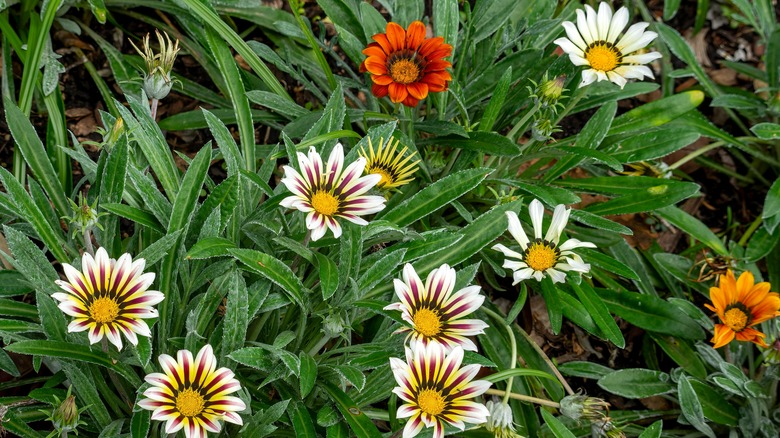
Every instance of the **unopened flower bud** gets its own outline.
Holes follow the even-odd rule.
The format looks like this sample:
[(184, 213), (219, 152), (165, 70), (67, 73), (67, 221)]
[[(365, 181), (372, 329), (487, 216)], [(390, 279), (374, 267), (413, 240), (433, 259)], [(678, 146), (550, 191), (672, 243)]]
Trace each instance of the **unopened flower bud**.
[(543, 107), (548, 106), (554, 106), (558, 101), (566, 90), (564, 89), (564, 85), (566, 77), (564, 74), (553, 79), (544, 81), (539, 87), (537, 94), (540, 103)]
[(560, 411), (563, 415), (576, 421), (583, 419), (593, 422), (597, 422), (606, 418), (605, 413), (610, 404), (602, 399), (580, 395), (570, 395), (560, 400)]
[(164, 33), (165, 39), (159, 31), (156, 31), (160, 52), (155, 54), (151, 47), (149, 33), (144, 37), (142, 45), (143, 50), (139, 49), (131, 40), (131, 43), (144, 60), (146, 64), (146, 69), (144, 73), (143, 88), (147, 96), (152, 99), (160, 100), (166, 97), (169, 93), (173, 84), (171, 73), (175, 59), (179, 50), (178, 41), (172, 42), (169, 36)]
[(55, 428), (61, 432), (64, 431), (71, 431), (76, 429), (79, 423), (79, 411), (76, 404), (74, 395), (69, 394), (54, 410), (50, 418)]
[(548, 118), (543, 115), (536, 119), (532, 126), (532, 138), (537, 141), (544, 142), (550, 139), (550, 138), (553, 133), (558, 131), (557, 126)]
[(345, 323), (341, 316), (337, 314), (330, 314), (325, 318), (323, 323), (322, 330), (326, 337), (331, 338), (342, 336), (345, 328)]
[(485, 429), (494, 434), (495, 438), (518, 438), (521, 436), (516, 433), (513, 422), (513, 416), (511, 408), (506, 404), (499, 401), (489, 400), (485, 405), (490, 414), (487, 419), (487, 423), (484, 424)]
[(73, 231), (74, 235), (78, 232), (84, 233), (84, 231), (96, 226), (101, 229), (102, 229), (98, 222), (99, 218), (108, 213), (97, 213), (97, 199), (91, 207), (83, 195), (79, 194), (79, 199), (77, 203), (69, 199), (74, 215), (70, 217), (62, 217), (67, 220), (71, 226), (69, 228)]

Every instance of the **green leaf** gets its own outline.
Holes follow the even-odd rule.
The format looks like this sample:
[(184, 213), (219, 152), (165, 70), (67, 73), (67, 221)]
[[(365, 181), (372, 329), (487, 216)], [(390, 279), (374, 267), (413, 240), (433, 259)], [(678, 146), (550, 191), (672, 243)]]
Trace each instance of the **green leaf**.
[(57, 210), (58, 215), (63, 216), (67, 215), (70, 210), (63, 188), (40, 138), (27, 117), (6, 95), (3, 100), (8, 126), (17, 148), (32, 171), (45, 190)]
[[(120, 138), (113, 146), (106, 162), (100, 182), (99, 205), (114, 203), (120, 203), (124, 192), (129, 154), (128, 149), (127, 137), (123, 135)], [(100, 219), (103, 229), (100, 233), (102, 246), (109, 248), (110, 253), (121, 253), (121, 241), (119, 231), (119, 223), (118, 218), (114, 215), (106, 215)]]
[(688, 373), (698, 378), (703, 379), (707, 377), (707, 372), (703, 362), (687, 340), (652, 332), (646, 333), (678, 364)]
[(515, 376), (529, 376), (543, 378), (553, 380), (558, 380), (553, 375), (539, 370), (522, 368), (516, 368), (512, 369), (504, 370), (484, 377), (483, 379), (493, 383), (499, 382)]
[(607, 135), (614, 135), (627, 132), (638, 131), (657, 127), (669, 122), (684, 114), (700, 105), (704, 98), (704, 93), (696, 90), (677, 94), (648, 103), (633, 109), (615, 118)]
[(497, 156), (507, 156), (512, 157), (520, 154), (520, 147), (515, 143), (503, 135), (493, 132), (472, 131), (468, 133), (469, 138), (449, 135), (436, 137), (428, 140), (421, 140), (417, 142), (418, 145), (427, 144), (434, 144), (460, 148), (460, 149), (479, 152)]
[[(510, 66), (502, 75), (495, 88), (488, 104), (480, 120), (478, 130), (487, 132), (492, 130), (501, 109), (505, 101), (512, 79), (512, 67)], [(455, 0), (449, 1), (441, 1), (436, 3), (437, 5), (442, 4), (454, 5), (455, 25), (455, 31), (457, 31), (457, 4)]]
[(49, 340), (66, 341), (66, 336), (68, 323), (63, 313), (58, 307), (54, 300), (47, 293), (40, 291), (36, 291), (36, 306), (43, 330)]
[(335, 385), (328, 382), (323, 382), (321, 386), (328, 394), (344, 417), (353, 432), (359, 438), (381, 438), (382, 434), (378, 430), (375, 424), (364, 414), (350, 397)]
[(321, 291), (323, 300), (326, 301), (330, 299), (339, 288), (340, 284), (339, 283), (338, 269), (335, 263), (328, 257), (316, 251), (315, 255), (317, 262), (317, 266), (319, 273)]
[(597, 380), (614, 371), (614, 370), (602, 365), (590, 362), (582, 361), (571, 361), (573, 362), (568, 362), (558, 365), (559, 371), (564, 375)]
[(227, 256), (231, 255), (228, 250), (236, 248), (235, 243), (227, 239), (219, 237), (210, 237), (198, 241), (196, 244), (191, 247), (186, 256), (189, 259), (205, 259), (222, 256)]
[(0, 270), (0, 297), (10, 297), (22, 295), (29, 293), (34, 290), (30, 283), (26, 281), (24, 275), (20, 272), (16, 270)]
[(625, 348), (625, 341), (621, 332), (615, 321), (604, 303), (592, 288), (589, 283), (585, 282), (578, 284), (571, 282), (569, 284), (577, 295), (580, 301), (593, 319), (596, 324), (610, 341), (620, 348)]
[(143, 438), (147, 437), (151, 426), (151, 411), (144, 409), (140, 409), (133, 412), (131, 420), (130, 430), (132, 438)]
[(676, 306), (655, 296), (631, 292), (619, 292), (607, 289), (598, 289), (598, 294), (604, 301), (610, 310), (626, 321), (638, 327), (683, 338), (696, 340), (704, 338), (704, 333), (701, 327), (692, 319), (685, 314)]
[(165, 229), (161, 223), (157, 219), (154, 215), (144, 210), (122, 204), (110, 203), (108, 204), (102, 204), (100, 208), (136, 223), (147, 227), (161, 234), (165, 234)]
[(778, 243), (780, 240), (780, 233), (770, 233), (767, 228), (768, 228), (766, 223), (758, 229), (749, 240), (747, 248), (745, 252), (745, 258), (751, 262), (756, 262), (767, 256)]
[(680, 129), (665, 125), (660, 128), (654, 129), (644, 133), (640, 136), (632, 136), (617, 141), (617, 150), (610, 152), (611, 156), (622, 163), (632, 163), (642, 161), (647, 161), (664, 157), (685, 147), (693, 143), (700, 138), (699, 132), (692, 132), (688, 130), (682, 131)]
[[(645, 212), (654, 210), (675, 204), (692, 196), (696, 195), (699, 191), (699, 186), (695, 184), (670, 184), (659, 179), (659, 184), (654, 186), (630, 195), (626, 195), (601, 203), (592, 204), (587, 207), (585, 211), (599, 215), (609, 215), (635, 213)], [(630, 177), (620, 178), (621, 179), (631, 179)]]
[(661, 438), (663, 424), (662, 420), (658, 420), (645, 429), (639, 436), (639, 438)]
[(698, 380), (690, 379), (689, 382), (696, 393), (697, 397), (701, 404), (704, 417), (716, 423), (734, 427), (738, 426), (739, 414), (737, 409), (730, 403), (725, 398), (723, 393), (713, 388), (708, 384)]
[(34, 289), (49, 294), (60, 291), (54, 282), (59, 277), (45, 255), (29, 238), (19, 231), (4, 224), (3, 232), (7, 240), (8, 245), (14, 258), (12, 262), (17, 271), (15, 275), (23, 275)]
[(4, 168), (0, 167), (0, 180), (19, 210), (18, 210), (24, 218), (28, 220), (39, 237), (59, 262), (69, 262), (70, 258), (65, 249), (70, 249), (70, 245), (68, 245), (60, 231), (55, 231), (43, 213), (16, 178)]
[(554, 334), (559, 334), (562, 326), (562, 305), (560, 296), (560, 292), (549, 276), (545, 276), (541, 283), (541, 294), (547, 307), (551, 328)]
[(242, 168), (242, 156), (232, 136), (224, 123), (220, 120), (212, 113), (205, 109), (201, 108), (203, 115), (225, 161), (228, 176), (232, 176), (238, 174)]
[(688, 422), (698, 430), (710, 438), (715, 438), (715, 435), (711, 428), (706, 424), (701, 403), (687, 376), (681, 375), (678, 382), (678, 391), (679, 401), (683, 416)]
[(671, 51), (689, 67), (698, 81), (707, 93), (714, 97), (721, 94), (719, 87), (712, 81), (703, 68), (696, 59), (696, 55), (691, 47), (676, 30), (662, 23), (655, 23), (655, 29), (661, 38), (667, 45)]
[[(318, 4), (323, 10), (333, 23), (338, 25), (349, 32), (353, 35), (361, 39), (361, 42), (365, 43), (363, 28), (361, 22), (356, 13), (357, 9), (353, 2), (344, 0), (319, 0)], [(318, 50), (318, 48), (313, 49)]]
[(121, 432), (122, 427), (124, 423), (124, 419), (119, 419), (114, 421), (104, 428), (100, 434), (98, 438), (113, 438), (119, 436)]
[(705, 225), (700, 221), (684, 211), (673, 206), (669, 206), (655, 211), (658, 215), (687, 234), (703, 243), (717, 253), (724, 256), (729, 254), (728, 250), (720, 239)]
[(229, 253), (248, 267), (253, 271), (258, 273), (267, 278), (277, 285), (298, 305), (305, 310), (307, 301), (306, 297), (308, 292), (300, 280), (293, 272), (288, 265), (277, 259), (267, 254), (262, 253), (258, 251), (246, 249), (228, 249)]
[(577, 438), (564, 424), (545, 409), (540, 409), (541, 413), (546, 425), (550, 428), (550, 430), (556, 438)]
[[(0, 349), (0, 370), (1, 370), (10, 375), (17, 378), (21, 376), (21, 375), (12, 358), (6, 353), (4, 349)], [(2, 332), (1, 328), (0, 332)]]
[(221, 350), (221, 357), (226, 357), (231, 352), (243, 347), (245, 341), (249, 323), (248, 306), (249, 297), (245, 282), (241, 274), (238, 270), (234, 270), (227, 283), (228, 291), (225, 316), (223, 326), (223, 332)]
[(577, 251), (583, 258), (593, 266), (597, 267), (616, 274), (622, 277), (637, 281), (639, 280), (638, 275), (630, 267), (615, 259), (599, 251), (587, 248), (578, 248)]
[(633, 399), (642, 398), (669, 393), (675, 389), (671, 383), (669, 375), (663, 372), (646, 369), (624, 369), (612, 372), (599, 379), (598, 385), (605, 390), (620, 396)]
[[(87, 411), (97, 424), (100, 429), (106, 426), (112, 421), (111, 416), (106, 408), (104, 403), (99, 394), (91, 377), (86, 374), (81, 367), (67, 361), (61, 363), (64, 372), (74, 388), (77, 398), (82, 406), (86, 406)], [(133, 386), (141, 385), (139, 380), (139, 384)]]
[(305, 398), (313, 389), (317, 378), (317, 364), (314, 358), (310, 355), (303, 351), (299, 352), (300, 366), (300, 380), (299, 380), (301, 399)]
[(295, 436), (304, 437), (315, 437), (316, 435), (314, 423), (308, 410), (302, 402), (292, 401), (289, 406), (287, 411), (293, 426), (295, 432)]
[(765, 140), (773, 140), (780, 139), (780, 124), (774, 123), (760, 123), (750, 128), (753, 133), (758, 137)]
[(777, 178), (770, 188), (766, 196), (763, 207), (762, 216), (769, 231), (773, 233), (779, 221), (773, 221), (773, 226), (767, 225), (767, 219), (773, 218), (779, 214), (780, 214), (780, 178)]
[(364, 273), (357, 281), (359, 290), (361, 294), (369, 293), (375, 286), (390, 275), (394, 273), (403, 260), (406, 253), (405, 249), (391, 252), (385, 256), (372, 266), (367, 269)]
[(385, 214), (377, 217), (396, 224), (400, 227), (405, 227), (451, 203), (479, 185), (493, 170), (487, 169), (469, 169), (447, 176), (424, 188)]
[(116, 372), (126, 378), (128, 382), (137, 387), (141, 385), (142, 381), (129, 366), (122, 363), (114, 363), (114, 360), (107, 354), (101, 351), (94, 351), (89, 347), (66, 342), (47, 340), (30, 340), (26, 341), (19, 341), (5, 347), (5, 350), (21, 354), (56, 357), (75, 360), (99, 365)]
[[(440, 0), (433, 3), (433, 17), (434, 35), (444, 37), (444, 42), (452, 46), (452, 53), (454, 53), (457, 47), (458, 37), (457, 39), (459, 24), (459, 8), (457, 0)], [(489, 130), (492, 128), (487, 126), (485, 130)]]
[(182, 232), (182, 229), (171, 234), (166, 235), (152, 243), (139, 253), (137, 255), (135, 259), (139, 259), (141, 258), (145, 259), (147, 268), (153, 265), (163, 258), (164, 256), (168, 254), (170, 250)]

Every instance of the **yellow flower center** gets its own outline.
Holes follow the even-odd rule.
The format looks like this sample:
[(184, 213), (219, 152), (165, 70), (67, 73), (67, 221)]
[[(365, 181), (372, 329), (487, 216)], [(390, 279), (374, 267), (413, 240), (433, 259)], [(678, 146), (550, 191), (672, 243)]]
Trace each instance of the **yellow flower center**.
[(525, 251), (524, 261), (532, 270), (543, 272), (553, 267), (557, 263), (559, 254), (554, 247), (543, 241), (533, 241)]
[(724, 313), (723, 319), (723, 323), (736, 332), (740, 332), (748, 325), (749, 321), (749, 315), (742, 309), (738, 307), (733, 307)]
[(414, 313), (413, 320), (415, 330), (424, 336), (431, 337), (438, 335), (441, 331), (441, 321), (437, 313), (427, 308), (423, 308)]
[(176, 407), (180, 414), (186, 417), (193, 417), (199, 415), (203, 410), (205, 405), (205, 401), (202, 395), (197, 391), (190, 389), (186, 389), (180, 392), (176, 399)]
[(416, 81), (420, 74), (420, 68), (417, 63), (410, 59), (401, 58), (392, 62), (389, 68), (390, 75), (394, 82), (402, 84), (408, 84)]
[(311, 203), (314, 210), (319, 213), (326, 216), (331, 216), (338, 211), (340, 203), (336, 197), (325, 191), (319, 190), (311, 197)]
[(378, 166), (372, 166), (366, 170), (366, 174), (377, 174), (381, 176), (380, 180), (376, 185), (379, 189), (387, 185), (391, 185), (395, 182), (395, 178), (392, 172)]
[(417, 401), (419, 408), (425, 413), (432, 416), (436, 416), (443, 412), (446, 406), (445, 400), (439, 391), (431, 389), (425, 389), (418, 394)]
[(619, 65), (622, 55), (614, 46), (603, 43), (596, 43), (587, 49), (585, 53), (586, 60), (593, 69), (605, 72), (612, 71)]
[(91, 317), (93, 319), (98, 323), (106, 323), (113, 322), (118, 316), (120, 308), (116, 301), (110, 298), (104, 297), (103, 298), (99, 298), (92, 302), (88, 309)]

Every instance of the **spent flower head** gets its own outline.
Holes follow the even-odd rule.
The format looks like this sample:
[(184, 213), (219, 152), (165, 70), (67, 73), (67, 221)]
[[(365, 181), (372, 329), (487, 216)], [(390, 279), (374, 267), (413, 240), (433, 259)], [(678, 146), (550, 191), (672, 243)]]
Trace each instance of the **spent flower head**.
[(573, 64), (587, 67), (582, 73), (581, 87), (597, 81), (609, 80), (623, 88), (629, 79), (653, 78), (653, 73), (645, 64), (660, 58), (661, 54), (657, 52), (635, 53), (644, 48), (658, 36), (655, 32), (644, 31), (650, 24), (642, 21), (631, 26), (619, 40), (618, 37), (629, 22), (628, 9), (623, 7), (613, 14), (611, 6), (605, 2), (600, 2), (597, 13), (590, 5), (585, 5), (585, 11), (578, 9), (576, 23), (564, 21), (563, 26), (567, 36), (554, 40), (569, 57)]
[(142, 49), (139, 49), (132, 41), (129, 41), (144, 60), (147, 68), (144, 72), (143, 88), (149, 98), (160, 100), (166, 97), (169, 93), (173, 84), (173, 80), (171, 74), (174, 63), (179, 50), (179, 40), (173, 42), (167, 34), (163, 32), (162, 35), (157, 29), (156, 32), (159, 48), (159, 52), (155, 53), (150, 44), (150, 35), (148, 34), (142, 39)]
[(540, 201), (534, 199), (529, 205), (529, 212), (533, 228), (533, 238), (529, 240), (516, 213), (511, 211), (507, 212), (507, 216), (509, 224), (508, 230), (520, 246), (521, 252), (517, 252), (501, 244), (495, 245), (491, 248), (502, 252), (507, 258), (502, 266), (513, 271), (514, 284), (532, 277), (541, 282), (545, 274), (552, 279), (553, 283), (564, 282), (567, 271), (586, 273), (590, 270), (590, 265), (584, 262), (580, 256), (572, 251), (577, 248), (595, 248), (594, 243), (584, 242), (571, 238), (562, 241), (562, 234), (568, 221), (570, 210), (563, 205), (557, 205), (547, 232), (543, 237), (542, 231), (544, 212), (544, 208)]
[(485, 405), (490, 414), (487, 421), (484, 425), (485, 429), (492, 433), (495, 438), (522, 438), (516, 431), (514, 426), (512, 408), (506, 404), (497, 400), (488, 400)]
[(560, 402), (560, 411), (563, 415), (576, 421), (583, 419), (593, 422), (606, 418), (610, 404), (604, 400), (579, 394), (574, 394), (564, 397)]

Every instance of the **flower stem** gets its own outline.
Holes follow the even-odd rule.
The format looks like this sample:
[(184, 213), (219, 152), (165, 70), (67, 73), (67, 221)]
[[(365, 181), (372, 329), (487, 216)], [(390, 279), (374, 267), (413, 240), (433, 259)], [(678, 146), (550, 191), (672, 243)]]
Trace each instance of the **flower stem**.
[(527, 332), (518, 326), (518, 331), (526, 340), (532, 347), (542, 358), (546, 363), (553, 373), (558, 379), (566, 391), (569, 395), (573, 395), (574, 391), (573, 390), (559, 371), (549, 358), (543, 351), (540, 346), (536, 344)]
[(85, 245), (85, 248), (89, 254), (94, 256), (94, 249), (92, 243), (92, 239), (90, 227), (86, 227), (83, 232), (83, 236)]
[(516, 142), (516, 136), (518, 135), (520, 128), (524, 126), (533, 115), (539, 110), (540, 106), (540, 102), (537, 102), (514, 126), (507, 135), (507, 136), (511, 141)]
[(504, 396), (505, 398), (509, 398), (530, 403), (533, 403), (545, 406), (552, 407), (557, 409), (560, 408), (560, 404), (556, 402), (526, 395), (513, 393), (508, 391), (504, 391), (496, 389), (489, 389), (484, 393), (491, 395)]
[(151, 109), (151, 115), (152, 119), (156, 122), (158, 103), (159, 105), (159, 100), (155, 98), (152, 98), (151, 101), (150, 105)]
[[(484, 311), (495, 320), (500, 322), (504, 325), (509, 337), (511, 349), (510, 370), (516, 368), (517, 358), (517, 346), (515, 334), (510, 324), (506, 322), (504, 317), (497, 313), (489, 309), (483, 308)], [(510, 376), (507, 381), (506, 386), (507, 390), (502, 401), (503, 404), (508, 404), (513, 384), (514, 376)]]

